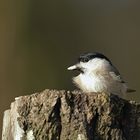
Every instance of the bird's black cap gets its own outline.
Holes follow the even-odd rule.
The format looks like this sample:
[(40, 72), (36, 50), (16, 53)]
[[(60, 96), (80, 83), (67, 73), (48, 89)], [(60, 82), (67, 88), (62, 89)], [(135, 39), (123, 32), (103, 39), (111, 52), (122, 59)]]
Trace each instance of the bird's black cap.
[(79, 62), (87, 62), (92, 59), (97, 58), (103, 59), (107, 60), (111, 65), (111, 62), (107, 57), (100, 53), (96, 52), (92, 53), (85, 53), (79, 56), (81, 57), (78, 58)]

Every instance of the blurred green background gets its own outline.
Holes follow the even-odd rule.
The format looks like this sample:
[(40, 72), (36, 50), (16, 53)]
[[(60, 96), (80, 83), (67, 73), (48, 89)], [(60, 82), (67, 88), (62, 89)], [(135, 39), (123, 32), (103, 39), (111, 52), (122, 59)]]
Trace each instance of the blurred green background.
[(76, 87), (72, 86), (71, 79), (73, 73), (67, 71), (66, 68), (75, 63), (77, 58), (81, 53), (98, 51), (103, 53), (109, 57), (127, 82), (129, 86), (137, 90), (137, 92), (128, 95), (128, 98), (133, 100), (140, 101), (140, 94), (139, 92), (140, 88), (139, 84), (140, 60), (140, 12), (139, 1), (122, 0), (102, 1), (98, 0), (90, 1), (77, 0), (63, 1), (46, 1), (28, 0), (20, 1), (1, 1), (0, 8), (0, 123), (1, 127), (2, 124), (3, 111), (9, 108), (11, 103), (15, 97), (41, 91), (47, 88), (52, 89), (61, 89), (72, 90)]

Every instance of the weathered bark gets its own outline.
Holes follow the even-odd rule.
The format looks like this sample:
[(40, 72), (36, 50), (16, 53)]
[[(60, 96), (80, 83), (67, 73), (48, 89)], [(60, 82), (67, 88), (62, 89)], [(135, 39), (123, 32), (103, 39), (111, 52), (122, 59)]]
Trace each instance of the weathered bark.
[(45, 90), (45, 91), (31, 95), (27, 96), (23, 96), (16, 99), (11, 105), (11, 109), (6, 111), (5, 112), (3, 124), (3, 135), (2, 140), (64, 140), (140, 140), (140, 105), (136, 103), (131, 101), (127, 101), (118, 97), (114, 95), (108, 95), (103, 93), (95, 94), (93, 93), (87, 94), (76, 91), (71, 92), (67, 91)]

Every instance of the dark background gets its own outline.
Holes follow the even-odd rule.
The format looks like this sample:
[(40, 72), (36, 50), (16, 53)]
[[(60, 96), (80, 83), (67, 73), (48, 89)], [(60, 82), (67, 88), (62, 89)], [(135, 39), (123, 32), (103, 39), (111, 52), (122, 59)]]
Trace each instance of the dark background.
[(140, 5), (139, 1), (123, 0), (111, 0), (103, 1), (99, 0), (89, 1), (78, 0), (62, 1), (52, 1), (22, 0), (24, 1), (15, 0), (13, 1), (1, 1), (0, 8), (0, 123), (1, 127), (2, 124), (3, 111), (9, 108), (11, 103), (15, 97), (41, 91), (47, 88), (52, 89), (60, 89), (73, 90), (74, 88), (71, 82), (71, 78), (73, 74), (67, 71), (66, 68), (75, 62), (77, 58), (81, 53), (98, 51), (103, 53), (109, 57), (127, 82), (129, 86), (137, 90), (137, 92), (128, 95), (128, 98), (133, 100), (140, 101), (140, 88), (139, 83), (140, 61)]

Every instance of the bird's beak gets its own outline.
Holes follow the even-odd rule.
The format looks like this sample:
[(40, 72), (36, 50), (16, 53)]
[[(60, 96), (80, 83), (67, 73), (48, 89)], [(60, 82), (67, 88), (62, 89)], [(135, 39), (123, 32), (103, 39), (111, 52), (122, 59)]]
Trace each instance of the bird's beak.
[(82, 72), (83, 72), (83, 71), (82, 67), (78, 64), (75, 64), (75, 65), (68, 67), (67, 70), (72, 70), (70, 71), (76, 70)]

